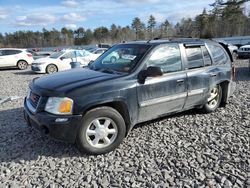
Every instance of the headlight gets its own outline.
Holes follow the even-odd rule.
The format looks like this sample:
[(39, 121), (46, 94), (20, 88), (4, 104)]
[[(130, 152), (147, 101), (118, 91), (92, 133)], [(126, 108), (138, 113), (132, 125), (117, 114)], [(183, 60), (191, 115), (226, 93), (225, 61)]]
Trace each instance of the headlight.
[(65, 97), (65, 98), (54, 97), (50, 97), (47, 102), (45, 107), (45, 111), (46, 111), (53, 114), (60, 115), (70, 115), (72, 114), (73, 106), (73, 100), (69, 98)]

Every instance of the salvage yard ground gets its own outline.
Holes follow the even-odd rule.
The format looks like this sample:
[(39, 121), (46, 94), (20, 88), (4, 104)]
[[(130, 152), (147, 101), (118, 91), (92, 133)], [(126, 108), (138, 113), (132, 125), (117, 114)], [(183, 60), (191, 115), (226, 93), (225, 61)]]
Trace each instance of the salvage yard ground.
[[(0, 105), (0, 187), (15, 186), (20, 187), (91, 187), (172, 187), (200, 187), (224, 187), (250, 187), (250, 73), (247, 60), (238, 60), (236, 64), (237, 68), (236, 76), (237, 87), (235, 92), (226, 108), (219, 108), (216, 112), (209, 114), (202, 114), (198, 110), (194, 110), (138, 125), (133, 130), (117, 150), (106, 155), (94, 156), (81, 155), (73, 145), (55, 141), (45, 136), (42, 136), (32, 128), (26, 126), (22, 112), (23, 100), (19, 99)], [(25, 96), (29, 83), (33, 78), (43, 76), (34, 74), (29, 70), (21, 71), (14, 69), (0, 70), (0, 98), (11, 96)]]

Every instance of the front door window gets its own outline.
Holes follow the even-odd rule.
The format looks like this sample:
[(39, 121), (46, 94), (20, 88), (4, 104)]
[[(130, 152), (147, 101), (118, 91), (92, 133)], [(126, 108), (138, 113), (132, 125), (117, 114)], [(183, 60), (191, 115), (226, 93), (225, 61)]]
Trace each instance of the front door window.
[(155, 50), (149, 59), (147, 63), (147, 67), (152, 66), (159, 67), (162, 69), (163, 73), (167, 73), (180, 71), (182, 70), (182, 66), (181, 55), (178, 44), (167, 44), (163, 46), (162, 46)]

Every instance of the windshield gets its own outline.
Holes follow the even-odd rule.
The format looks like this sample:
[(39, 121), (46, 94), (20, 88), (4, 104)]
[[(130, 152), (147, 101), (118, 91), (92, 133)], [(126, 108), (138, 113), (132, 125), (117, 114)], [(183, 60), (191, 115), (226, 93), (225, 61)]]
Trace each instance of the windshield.
[(117, 45), (113, 47), (107, 51), (102, 55), (93, 63), (89, 66), (90, 68), (91, 69), (99, 71), (107, 71), (107, 69), (110, 73), (111, 71), (123, 73), (129, 73), (137, 64), (145, 54), (148, 50), (150, 47), (150, 45), (134, 44), (120, 44), (122, 45)]
[(50, 58), (57, 59), (58, 58), (66, 52), (60, 51), (62, 52), (56, 52), (51, 55)]
[(88, 56), (92, 54), (92, 53), (86, 50), (82, 50), (83, 54), (83, 56)]

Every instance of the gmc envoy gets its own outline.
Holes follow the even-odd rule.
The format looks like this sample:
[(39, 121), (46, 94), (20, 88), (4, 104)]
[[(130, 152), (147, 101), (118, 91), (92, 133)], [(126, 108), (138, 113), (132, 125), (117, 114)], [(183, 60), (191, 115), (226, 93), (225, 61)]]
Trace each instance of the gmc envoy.
[(56, 139), (76, 144), (81, 152), (92, 154), (104, 154), (117, 148), (124, 138), (136, 124), (178, 112), (194, 108), (198, 108), (207, 113), (215, 111), (220, 105), (224, 107), (233, 91), (234, 85), (232, 81), (232, 56), (226, 46), (210, 40), (192, 39), (173, 39), (171, 40), (159, 40), (130, 42), (115, 45), (108, 50), (95, 61), (90, 63), (87, 67), (74, 69), (46, 76), (32, 81), (29, 86), (29, 91), (24, 103), (24, 114), (27, 124)]

